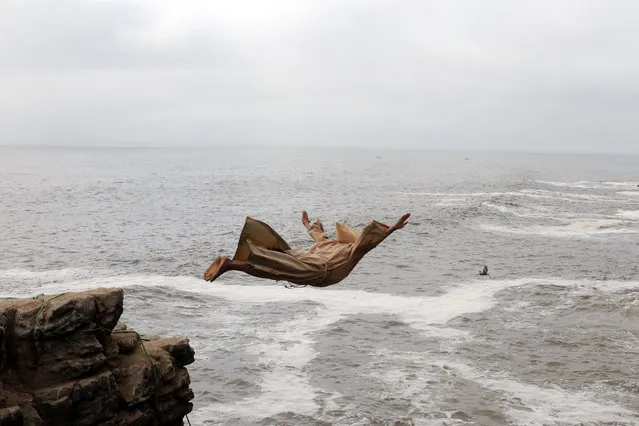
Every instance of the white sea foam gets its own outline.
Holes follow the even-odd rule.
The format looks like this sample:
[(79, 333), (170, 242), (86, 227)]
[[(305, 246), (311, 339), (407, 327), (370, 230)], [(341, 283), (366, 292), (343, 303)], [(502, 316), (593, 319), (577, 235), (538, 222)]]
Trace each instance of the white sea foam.
[[(605, 392), (590, 392), (586, 391), (572, 392), (556, 386), (542, 387), (518, 381), (504, 372), (481, 372), (469, 365), (449, 360), (432, 359), (427, 352), (402, 352), (378, 351), (377, 355), (381, 360), (383, 368), (373, 371), (371, 376), (387, 383), (393, 394), (409, 400), (425, 412), (431, 412), (439, 409), (442, 405), (438, 399), (445, 396), (438, 393), (437, 377), (432, 368), (437, 368), (449, 375), (454, 375), (476, 383), (485, 388), (502, 394), (501, 406), (515, 425), (539, 425), (612, 422), (628, 422), (634, 424), (636, 412), (613, 402), (602, 401), (600, 394)], [(394, 368), (396, 358), (400, 365), (410, 364), (413, 369)], [(548, 280), (566, 284), (571, 284), (563, 280)], [(449, 424), (447, 420), (431, 424)], [(415, 369), (421, 372), (417, 375), (412, 373)], [(609, 393), (610, 389), (603, 389)]]
[(612, 182), (608, 181), (610, 182), (603, 182), (601, 183), (608, 186), (617, 187), (624, 187), (633, 188), (637, 187), (638, 183), (636, 182)]
[(555, 191), (539, 189), (524, 188), (518, 191), (500, 192), (455, 193), (414, 193), (411, 195), (422, 195), (442, 197), (451, 197), (451, 199), (458, 199), (461, 197), (471, 198), (469, 197), (489, 197), (502, 196), (523, 197), (537, 199), (545, 199), (559, 201), (588, 203), (609, 202), (617, 203), (621, 200), (609, 196), (593, 194), (581, 194), (563, 191)]
[(615, 234), (632, 234), (639, 233), (639, 228), (633, 227), (626, 220), (612, 219), (596, 219), (592, 220), (580, 220), (568, 224), (553, 226), (543, 226), (513, 227), (489, 224), (479, 224), (480, 229), (491, 232), (525, 235), (537, 235), (560, 238), (587, 238), (604, 235)]
[(460, 198), (454, 197), (452, 198), (444, 199), (433, 204), (433, 205), (441, 207), (462, 206), (467, 204), (469, 199), (465, 198)]
[[(594, 423), (608, 422), (613, 423), (626, 422), (633, 425), (637, 419), (634, 412), (622, 406), (609, 402), (599, 401), (597, 395), (587, 392), (570, 392), (557, 386), (551, 387), (541, 387), (520, 382), (505, 375), (489, 374), (480, 372), (471, 367), (464, 364), (452, 364), (448, 361), (440, 361), (438, 364), (452, 368), (464, 378), (475, 381), (484, 387), (495, 391), (502, 392), (506, 395), (504, 402), (505, 408), (515, 422), (520, 425), (572, 424), (583, 422)], [(528, 408), (522, 410), (520, 406)]]
[(552, 186), (558, 187), (562, 187), (587, 188), (593, 188), (593, 184), (597, 184), (595, 183), (586, 181), (572, 182), (558, 182), (552, 181), (538, 180), (537, 183)]
[(530, 208), (522, 208), (508, 207), (488, 202), (484, 202), (483, 205), (487, 207), (491, 208), (504, 214), (512, 215), (517, 217), (528, 218), (555, 218), (556, 214), (549, 209), (541, 207), (535, 207), (534, 210)]
[(488, 202), (484, 202), (482, 205), (490, 208), (505, 214), (523, 218), (542, 219), (562, 221), (573, 220), (595, 220), (602, 219), (602, 215), (594, 213), (586, 213), (570, 211), (559, 211), (546, 207), (533, 205), (529, 206), (513, 207), (509, 207)]
[[(443, 198), (436, 204), (441, 206), (454, 205), (466, 201), (470, 198), (487, 198), (501, 196), (523, 197), (537, 199), (545, 199), (557, 201), (564, 201), (574, 203), (597, 203), (602, 202), (615, 203), (619, 203), (620, 199), (609, 196), (593, 194), (581, 194), (563, 191), (555, 191), (540, 189), (525, 188), (518, 191), (498, 192), (480, 192), (458, 193), (452, 192), (448, 193), (444, 192), (400, 192), (400, 194), (411, 196), (421, 196), (439, 198)], [(618, 194), (627, 195), (636, 193), (628, 191), (629, 192), (618, 192)]]
[[(481, 287), (472, 282), (456, 286), (443, 296), (433, 297), (404, 296), (382, 293), (373, 293), (357, 290), (319, 289), (310, 287), (291, 290), (278, 285), (246, 286), (218, 283), (212, 284), (195, 277), (128, 275), (84, 279), (64, 282), (52, 282), (39, 286), (38, 291), (48, 292), (77, 291), (98, 287), (116, 286), (125, 288), (134, 286), (153, 287), (171, 287), (178, 290), (213, 296), (244, 303), (296, 302), (311, 301), (322, 304), (339, 316), (354, 313), (398, 313), (407, 321), (427, 322), (433, 324), (442, 324), (461, 312), (473, 312), (483, 310), (491, 306), (493, 302), (492, 296), (501, 289), (520, 284), (512, 281), (482, 281)], [(30, 292), (17, 291), (11, 296), (30, 296)], [(46, 272), (35, 272), (34, 276), (42, 275), (46, 277)], [(0, 271), (1, 278), (7, 271)]]
[(595, 182), (589, 181), (567, 182), (559, 182), (539, 180), (536, 182), (538, 183), (558, 187), (578, 188), (583, 189), (603, 189), (626, 188), (630, 188), (637, 187), (637, 182), (627, 182), (607, 181)]
[[(13, 288), (20, 289), (15, 292), (20, 297), (29, 297), (41, 292), (40, 288), (60, 288), (53, 291), (73, 291), (66, 286), (96, 281), (95, 276), (115, 275), (113, 271), (110, 272), (102, 270), (92, 270), (76, 268), (63, 268), (40, 271), (34, 271), (23, 269), (16, 269), (0, 270), (0, 289)], [(101, 286), (98, 284), (92, 287)]]
[(310, 300), (324, 305), (313, 317), (299, 318), (275, 328), (263, 329), (262, 340), (270, 341), (270, 344), (259, 344), (253, 348), (257, 353), (270, 359), (275, 367), (262, 378), (261, 393), (258, 397), (232, 404), (208, 406), (193, 414), (196, 419), (210, 418), (221, 414), (227, 417), (248, 416), (255, 419), (280, 412), (293, 411), (297, 413), (312, 414), (320, 408), (315, 401), (318, 390), (311, 387), (302, 367), (315, 357), (314, 342), (308, 335), (314, 331), (320, 330), (346, 316), (363, 313), (387, 313), (396, 315), (406, 322), (430, 335), (452, 338), (462, 337), (466, 334), (451, 328), (441, 327), (449, 320), (462, 313), (485, 310), (493, 306), (495, 293), (502, 289), (521, 284), (513, 281), (485, 281), (464, 284), (439, 297), (412, 297), (352, 290), (338, 290), (305, 288), (290, 290), (277, 286), (248, 287), (229, 285), (210, 286), (199, 281), (191, 283), (188, 290), (211, 295), (242, 303), (283, 302), (301, 302)]
[(534, 198), (551, 199), (572, 202), (585, 202), (589, 203), (600, 202), (619, 202), (619, 200), (611, 197), (593, 194), (579, 194), (568, 192), (563, 192), (534, 189), (522, 189), (518, 194)]
[[(478, 312), (491, 308), (495, 302), (494, 296), (498, 292), (508, 288), (529, 285), (549, 284), (568, 287), (591, 285), (612, 290), (619, 288), (633, 288), (639, 285), (637, 281), (585, 280), (571, 280), (559, 278), (538, 278), (530, 277), (506, 280), (490, 280), (478, 279), (463, 282), (453, 287), (445, 294), (438, 296), (408, 296), (385, 293), (377, 293), (360, 290), (346, 290), (334, 288), (317, 288), (311, 287), (292, 289), (287, 289), (280, 285), (260, 285), (250, 286), (227, 284), (239, 276), (229, 276), (226, 282), (222, 281), (211, 283), (192, 276), (132, 275), (121, 275), (96, 277), (90, 270), (77, 269), (77, 274), (89, 278), (60, 282), (52, 271), (23, 271), (21, 277), (26, 281), (18, 281), (12, 291), (6, 291), (0, 297), (29, 297), (33, 295), (30, 288), (25, 289), (24, 285), (34, 278), (38, 281), (49, 281), (32, 289), (48, 294), (72, 291), (82, 291), (100, 287), (164, 287), (186, 292), (217, 297), (239, 303), (272, 303), (276, 302), (291, 303), (311, 301), (325, 306), (333, 316), (332, 321), (322, 320), (325, 325), (340, 319), (344, 315), (378, 313), (398, 314), (404, 322), (415, 323), (418, 327), (427, 324), (443, 324), (452, 318), (463, 313)], [(0, 270), (0, 279), (16, 276), (15, 270)]]
[(633, 198), (638, 198), (639, 196), (639, 191), (620, 191), (622, 192), (618, 192), (618, 194)]
[[(203, 408), (192, 415), (196, 419), (204, 419), (217, 416), (228, 418), (260, 418), (280, 412), (291, 411), (304, 414), (313, 414), (319, 408), (315, 400), (318, 391), (310, 385), (303, 366), (315, 357), (314, 342), (309, 335), (349, 315), (364, 313), (385, 313), (397, 315), (401, 320), (430, 335), (459, 338), (465, 335), (460, 331), (445, 327), (445, 323), (457, 315), (489, 309), (495, 302), (494, 295), (502, 289), (523, 284), (519, 281), (505, 281), (489, 280), (462, 284), (453, 288), (446, 294), (436, 297), (414, 297), (354, 290), (343, 290), (303, 288), (293, 290), (273, 285), (251, 287), (221, 283), (211, 284), (193, 277), (137, 276), (116, 276), (78, 280), (62, 283), (52, 282), (38, 287), (36, 291), (48, 293), (83, 290), (103, 286), (131, 287), (135, 286), (152, 287), (161, 286), (225, 299), (237, 303), (246, 304), (315, 302), (322, 305), (309, 316), (298, 317), (274, 327), (263, 328), (258, 331), (258, 342), (249, 349), (259, 356), (262, 362), (273, 366), (263, 377), (260, 384), (262, 392), (256, 397), (230, 404), (218, 404)], [(31, 296), (36, 289), (22, 290), (6, 296)]]
[(621, 217), (625, 219), (634, 220), (639, 220), (639, 211), (620, 210), (616, 215)]
[[(197, 409), (190, 417), (198, 424), (203, 424), (206, 419), (246, 419), (257, 420), (273, 414), (290, 411), (312, 415), (320, 409), (316, 400), (320, 390), (310, 384), (304, 366), (316, 356), (312, 334), (349, 315), (385, 313), (393, 315), (430, 336), (434, 335), (452, 339), (464, 338), (465, 334), (445, 326), (448, 321), (458, 315), (490, 309), (496, 302), (495, 295), (500, 291), (512, 287), (550, 283), (555, 285), (578, 286), (594, 282), (551, 279), (482, 280), (475, 280), (459, 284), (440, 296), (429, 297), (374, 293), (358, 290), (303, 288), (291, 290), (278, 285), (248, 286), (220, 283), (211, 284), (194, 277), (182, 277), (128, 275), (74, 280), (65, 282), (50, 282), (33, 288), (15, 287), (20, 289), (3, 297), (16, 297), (31, 296), (34, 291), (49, 293), (84, 290), (101, 286), (128, 287), (164, 287), (206, 296), (221, 298), (240, 305), (272, 303), (300, 303), (310, 301), (318, 304), (313, 310), (283, 323), (259, 328), (255, 331), (257, 339), (254, 344), (249, 343), (248, 350), (271, 367), (261, 377), (261, 392), (256, 396), (228, 404), (215, 404)], [(51, 278), (51, 272), (35, 272), (21, 275), (24, 280)], [(638, 286), (636, 282), (606, 283), (611, 291), (624, 286)], [(16, 275), (15, 271), (0, 271), (0, 279)], [(598, 286), (605, 290), (605, 285), (596, 282)], [(92, 274), (76, 273), (78, 277)], [(232, 275), (226, 282), (234, 281)]]
[(524, 234), (541, 233), (553, 233), (559, 236), (568, 236), (573, 233), (577, 234), (584, 233), (588, 235), (614, 233), (637, 233), (639, 230), (632, 228), (633, 224), (626, 224), (631, 226), (622, 227), (619, 229), (609, 228), (613, 226), (623, 225), (625, 221), (639, 221), (639, 211), (635, 210), (619, 210), (615, 215), (606, 215), (587, 213), (568, 212), (564, 211), (560, 212), (554, 212), (547, 208), (543, 208), (536, 206), (532, 207), (510, 207), (483, 201), (482, 205), (504, 214), (522, 218), (543, 219), (548, 219), (566, 221), (572, 220), (576, 222), (569, 224), (559, 225), (555, 226), (564, 229), (547, 229), (552, 227), (514, 228), (509, 229), (499, 226), (485, 225), (484, 229), (504, 232)]
[(24, 269), (12, 269), (0, 271), (0, 278), (3, 278), (7, 280), (15, 280), (19, 281), (24, 280), (43, 282), (66, 282), (74, 280), (87, 279), (96, 275), (95, 273), (86, 269), (74, 268), (64, 268), (62, 269), (57, 269), (41, 271), (32, 271)]
[[(427, 353), (419, 352), (395, 352), (382, 350), (375, 353), (375, 357), (379, 359), (374, 370), (370, 374), (371, 378), (384, 382), (389, 387), (381, 397), (388, 396), (410, 400), (412, 405), (417, 407), (424, 412), (433, 412), (440, 403), (432, 392), (433, 383), (437, 383), (437, 377), (432, 368), (432, 364)], [(414, 368), (396, 368), (398, 364), (404, 366), (409, 365)], [(419, 374), (414, 374), (415, 370), (419, 370)], [(440, 421), (432, 424), (442, 424)]]
[(193, 413), (194, 420), (216, 418), (248, 418), (257, 420), (269, 415), (284, 412), (292, 412), (306, 414), (313, 414), (320, 408), (315, 400), (319, 390), (310, 385), (308, 375), (303, 371), (304, 366), (316, 356), (313, 339), (308, 334), (323, 329), (336, 319), (330, 312), (320, 310), (313, 316), (294, 319), (276, 326), (264, 327), (256, 329), (257, 343), (251, 344), (246, 348), (248, 352), (257, 355), (260, 362), (269, 365), (269, 372), (262, 375), (260, 383), (260, 392), (256, 397), (238, 401), (230, 404), (217, 404), (203, 408)]
[(476, 197), (497, 196), (507, 194), (509, 193), (504, 192), (482, 192), (460, 193), (438, 192), (399, 192), (400, 194), (405, 195), (423, 196), (442, 197)]
[(570, 280), (558, 278), (525, 278), (524, 281), (530, 285), (549, 285), (575, 288), (576, 290), (589, 289), (595, 288), (599, 291), (613, 293), (635, 289), (639, 289), (639, 281), (602, 280), (590, 280), (586, 279), (574, 280)]

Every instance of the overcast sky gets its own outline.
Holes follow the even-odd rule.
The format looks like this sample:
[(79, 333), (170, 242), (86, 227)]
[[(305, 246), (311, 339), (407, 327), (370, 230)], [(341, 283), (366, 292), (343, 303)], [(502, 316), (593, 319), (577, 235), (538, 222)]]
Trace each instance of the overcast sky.
[(535, 0), (428, 1), (376, 0), (204, 0), (0, 1), (0, 144), (111, 145), (212, 145), (249, 144), (272, 145), (334, 145), (639, 153), (639, 1)]

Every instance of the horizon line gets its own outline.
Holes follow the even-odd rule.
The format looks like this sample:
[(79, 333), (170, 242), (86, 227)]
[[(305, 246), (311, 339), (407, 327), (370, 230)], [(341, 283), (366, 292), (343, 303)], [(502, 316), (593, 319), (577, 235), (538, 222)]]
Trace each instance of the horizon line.
[(305, 145), (279, 144), (265, 145), (248, 143), (244, 144), (185, 144), (181, 145), (175, 144), (93, 144), (89, 145), (73, 144), (42, 144), (32, 143), (20, 144), (12, 143), (7, 144), (0, 143), (0, 148), (48, 149), (206, 149), (235, 148), (281, 149), (285, 148), (294, 149), (344, 149), (370, 151), (431, 151), (454, 152), (467, 152), (535, 154), (580, 155), (622, 155), (639, 156), (639, 152), (605, 151), (542, 150), (515, 148), (484, 148), (442, 147), (390, 146), (327, 145)]

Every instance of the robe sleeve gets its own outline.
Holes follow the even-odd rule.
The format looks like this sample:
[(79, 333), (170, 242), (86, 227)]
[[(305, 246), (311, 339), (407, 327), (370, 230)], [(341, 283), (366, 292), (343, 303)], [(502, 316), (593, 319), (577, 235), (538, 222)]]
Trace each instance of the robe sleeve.
[(360, 233), (349, 227), (341, 223), (336, 223), (336, 241), (342, 243), (355, 243), (359, 237)]
[(325, 235), (324, 230), (322, 225), (320, 221), (316, 221), (308, 228), (308, 232), (315, 242), (319, 242), (324, 241), (330, 239)]
[(367, 225), (361, 233), (354, 245), (350, 256), (353, 258), (359, 259), (379, 244), (388, 237), (388, 226), (376, 221), (373, 221)]

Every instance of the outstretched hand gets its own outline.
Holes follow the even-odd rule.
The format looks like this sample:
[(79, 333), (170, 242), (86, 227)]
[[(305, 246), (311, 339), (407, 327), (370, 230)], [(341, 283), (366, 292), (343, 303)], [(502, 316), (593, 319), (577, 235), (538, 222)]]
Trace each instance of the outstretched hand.
[(388, 233), (391, 233), (399, 229), (401, 229), (408, 223), (408, 219), (411, 215), (411, 213), (406, 213), (400, 218), (399, 218), (397, 222), (388, 229)]
[(308, 215), (308, 213), (304, 210), (302, 213), (302, 224), (308, 229), (310, 226), (310, 221)]

